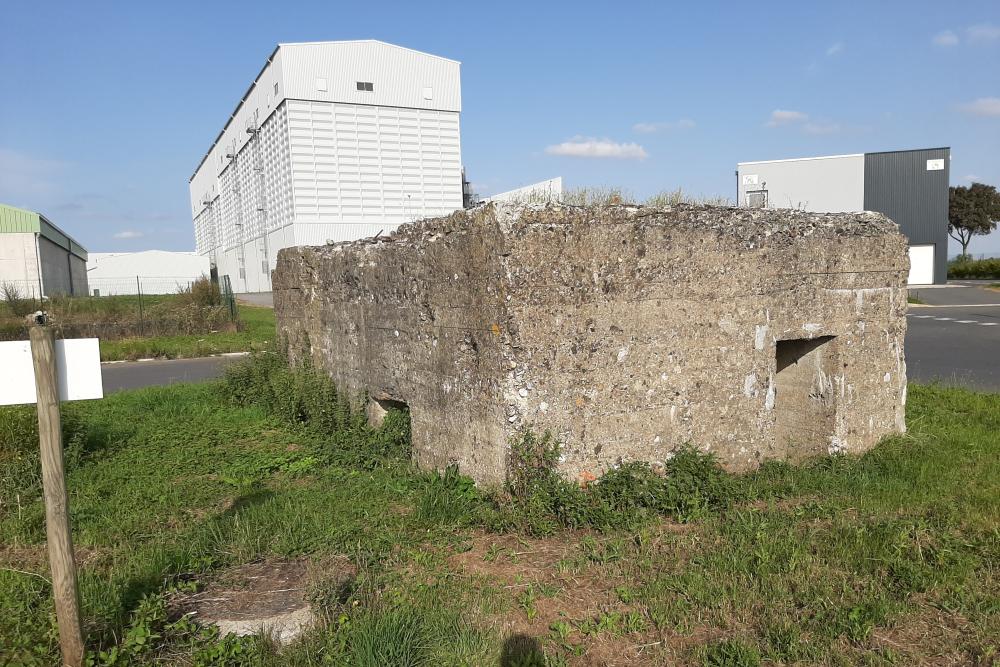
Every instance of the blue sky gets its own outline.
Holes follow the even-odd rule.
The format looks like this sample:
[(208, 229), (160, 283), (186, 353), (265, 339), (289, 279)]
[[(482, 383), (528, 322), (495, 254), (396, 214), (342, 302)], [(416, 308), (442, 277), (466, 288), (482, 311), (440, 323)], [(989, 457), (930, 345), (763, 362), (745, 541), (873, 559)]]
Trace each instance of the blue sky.
[[(238, 2), (95, 2), (8, 3), (4, 9), (4, 36), (0, 43), (3, 101), (0, 105), (0, 201), (40, 210), (94, 251), (194, 248), (186, 181), (241, 96), (277, 42), (374, 38), (461, 60), (463, 81), (462, 152), (469, 178), (487, 195), (561, 174), (568, 186), (620, 186), (641, 197), (678, 186), (694, 194), (733, 196), (736, 161), (951, 145), (953, 186), (974, 179), (1000, 186), (1000, 2), (902, 2), (636, 3)], [(973, 241), (973, 253), (1000, 253), (1000, 233)]]

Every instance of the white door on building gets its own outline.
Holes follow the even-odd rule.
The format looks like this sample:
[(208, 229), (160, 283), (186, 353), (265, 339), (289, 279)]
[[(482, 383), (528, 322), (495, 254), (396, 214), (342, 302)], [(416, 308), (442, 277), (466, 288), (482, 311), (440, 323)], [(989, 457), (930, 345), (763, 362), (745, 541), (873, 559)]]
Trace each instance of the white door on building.
[(927, 245), (913, 245), (909, 246), (909, 251), (910, 267), (908, 279), (908, 284), (913, 285), (925, 285), (934, 283), (934, 274), (935, 244)]

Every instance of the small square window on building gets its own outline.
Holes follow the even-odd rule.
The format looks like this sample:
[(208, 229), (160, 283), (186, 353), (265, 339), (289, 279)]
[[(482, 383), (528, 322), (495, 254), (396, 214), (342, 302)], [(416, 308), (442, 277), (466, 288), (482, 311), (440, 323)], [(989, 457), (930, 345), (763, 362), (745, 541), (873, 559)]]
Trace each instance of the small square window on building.
[(327, 82), (326, 78), (317, 78), (315, 81), (315, 86), (317, 91), (323, 91), (323, 92), (327, 91)]
[(373, 82), (360, 82), (360, 81), (356, 83), (357, 91), (373, 92)]
[(431, 87), (424, 87), (422, 92), (423, 100), (431, 100), (433, 97), (433, 91)]

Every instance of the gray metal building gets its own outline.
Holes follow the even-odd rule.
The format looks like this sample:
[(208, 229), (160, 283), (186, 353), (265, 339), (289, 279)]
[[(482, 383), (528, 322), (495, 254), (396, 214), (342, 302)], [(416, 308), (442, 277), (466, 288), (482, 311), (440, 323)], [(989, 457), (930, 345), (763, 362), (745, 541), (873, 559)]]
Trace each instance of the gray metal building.
[(936, 148), (738, 163), (737, 169), (738, 203), (744, 207), (795, 208), (820, 212), (846, 212), (866, 210), (881, 212), (896, 222), (909, 241), (911, 266), (909, 277), (910, 284), (946, 283), (948, 242), (947, 227), (950, 148)]

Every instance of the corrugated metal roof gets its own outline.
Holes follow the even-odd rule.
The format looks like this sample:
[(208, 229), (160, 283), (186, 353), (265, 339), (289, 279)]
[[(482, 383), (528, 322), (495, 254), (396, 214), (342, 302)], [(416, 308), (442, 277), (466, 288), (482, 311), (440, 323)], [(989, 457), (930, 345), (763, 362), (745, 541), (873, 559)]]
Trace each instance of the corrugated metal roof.
[(76, 255), (85, 261), (87, 260), (87, 252), (85, 248), (39, 213), (3, 204), (0, 204), (0, 233), (38, 233), (49, 240)]
[(38, 213), (3, 204), (0, 204), (0, 233), (27, 233), (40, 231), (40, 217)]

